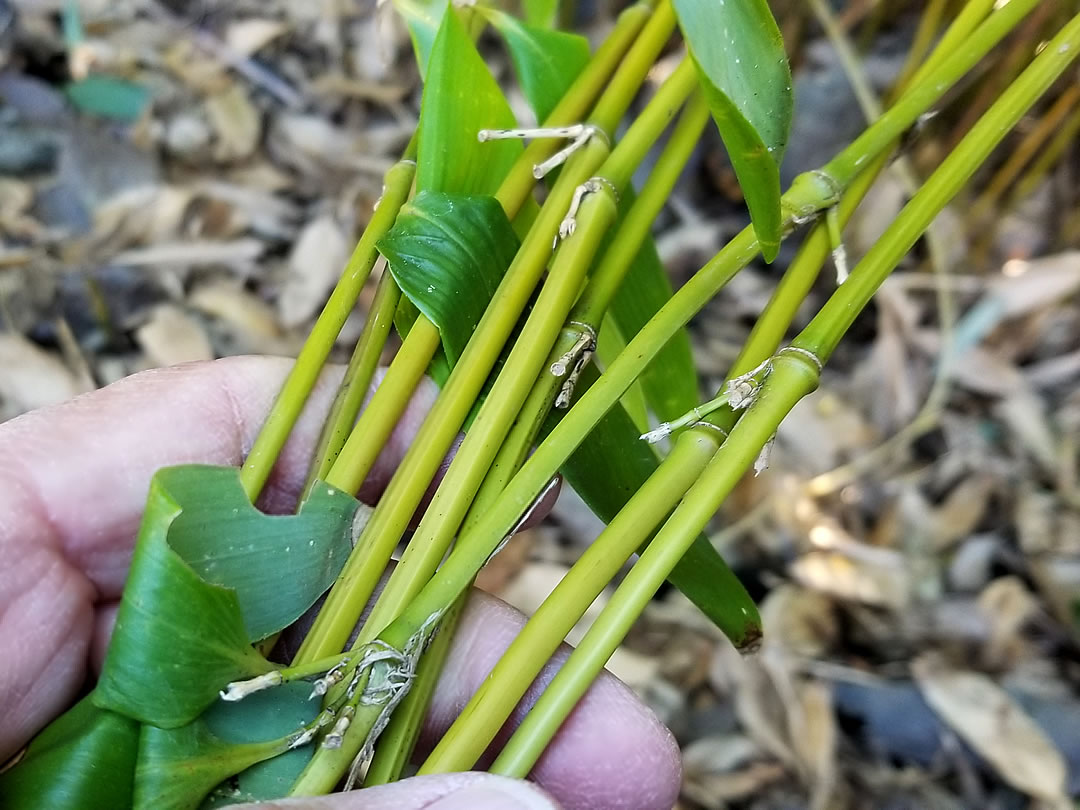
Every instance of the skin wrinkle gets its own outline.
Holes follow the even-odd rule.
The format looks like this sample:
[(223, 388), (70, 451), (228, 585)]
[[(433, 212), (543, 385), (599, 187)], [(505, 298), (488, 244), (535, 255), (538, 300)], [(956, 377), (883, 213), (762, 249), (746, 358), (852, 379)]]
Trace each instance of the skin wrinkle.
[[(137, 375), (104, 390), (0, 425), (0, 458), (19, 460), (0, 469), (0, 553), (5, 562), (0, 579), (0, 762), (68, 704), (82, 685), (90, 658), (97, 666), (115, 615), (115, 602), (108, 597), (120, 591), (150, 476), (159, 465), (187, 462), (236, 463), (265, 414), (289, 362), (262, 358), (238, 358)], [(618, 680), (606, 674), (598, 680), (536, 768), (536, 775), (567, 808), (670, 808), (678, 793), (679, 759), (670, 735)], [(495, 598), (474, 593), (445, 677), (440, 681), (427, 733), (444, 728), (487, 674), (525, 619)], [(319, 386), (281, 457), (283, 471), (269, 488), (268, 502), (284, 504), (302, 485), (307, 454), (329, 402), (334, 383), (332, 377)], [(434, 384), (425, 383), (372, 474), (381, 488), (434, 395)], [(250, 416), (233, 411), (223, 386), (228, 387)], [(624, 763), (631, 760), (643, 766), (630, 773)]]

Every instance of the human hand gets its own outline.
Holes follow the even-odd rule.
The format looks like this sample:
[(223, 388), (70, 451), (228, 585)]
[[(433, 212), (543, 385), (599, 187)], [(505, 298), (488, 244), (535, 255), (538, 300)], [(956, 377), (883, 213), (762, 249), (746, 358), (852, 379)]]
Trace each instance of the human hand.
[[(122, 590), (150, 478), (159, 467), (187, 463), (238, 465), (248, 450), (290, 363), (272, 358), (233, 358), (146, 372), (70, 402), (21, 416), (0, 426), (0, 707), (0, 763), (73, 702), (90, 671), (99, 671)], [(594, 684), (531, 773), (531, 778), (566, 808), (671, 808), (679, 792), (679, 752), (671, 735), (622, 683), (606, 673)], [(524, 783), (482, 773), (427, 776), (331, 797), (278, 802), (260, 807), (382, 810), (386, 808), (547, 808), (556, 806), (542, 792)], [(461, 710), (525, 621), (521, 614), (491, 596), (474, 592), (466, 609), (426, 720), (420, 746), (429, 748)], [(302, 486), (307, 460), (332, 396), (338, 372), (326, 375), (313, 394), (266, 487), (260, 506), (270, 512), (290, 510)], [(400, 460), (436, 393), (432, 383), (421, 385), (360, 494), (374, 499)], [(495, 745), (516, 725), (567, 654), (565, 648), (540, 676)]]

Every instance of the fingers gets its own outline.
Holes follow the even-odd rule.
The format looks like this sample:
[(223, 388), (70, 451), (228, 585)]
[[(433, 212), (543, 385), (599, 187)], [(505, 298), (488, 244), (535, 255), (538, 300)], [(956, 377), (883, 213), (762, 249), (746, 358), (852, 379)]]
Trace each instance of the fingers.
[[(0, 457), (11, 461), (0, 468), (0, 515), (14, 524), (0, 524), (0, 544), (7, 538), (34, 538), (58, 547), (68, 562), (86, 574), (104, 597), (116, 597), (122, 587), (149, 480), (158, 467), (187, 463), (238, 465), (247, 452), (290, 365), (285, 359), (244, 357), (144, 372), (68, 403), (27, 414), (0, 426)], [(341, 372), (335, 368), (321, 379), (285, 448), (260, 503), (271, 512), (291, 508), (303, 482), (310, 454)], [(437, 392), (433, 383), (424, 380), (371, 476), (370, 494), (388, 479)]]
[(525, 782), (485, 773), (470, 772), (415, 777), (398, 782), (358, 791), (317, 798), (302, 798), (250, 805), (237, 806), (236, 810), (345, 810), (557, 810), (557, 805), (539, 789)]
[[(666, 810), (676, 804), (681, 780), (680, 752), (671, 734), (625, 684), (605, 672), (593, 685), (564, 724), (530, 776), (569, 810), (600, 808), (607, 810)], [(467, 603), (422, 733), (421, 748), (426, 751), (455, 719), (525, 622), (524, 615), (497, 599), (477, 591)], [(565, 644), (537, 679), (492, 747), (496, 750), (507, 739), (571, 651)]]

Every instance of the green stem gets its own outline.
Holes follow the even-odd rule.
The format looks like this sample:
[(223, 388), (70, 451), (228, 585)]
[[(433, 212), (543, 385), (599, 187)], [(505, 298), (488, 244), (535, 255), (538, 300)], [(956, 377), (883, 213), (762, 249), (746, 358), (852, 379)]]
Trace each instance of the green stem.
[[(565, 166), (442, 391), (376, 509), (298, 653), (299, 658), (320, 657), (340, 649), (348, 637), (427, 486), (444, 457), (525, 306), (551, 254), (554, 237), (578, 185), (590, 177), (610, 153), (606, 144), (594, 137)], [(665, 23), (665, 16), (673, 14), (667, 1), (661, 5), (628, 52), (597, 108), (618, 122), (669, 36), (675, 22)]]
[(890, 95), (894, 98), (900, 95), (916, 72), (924, 63), (926, 56), (930, 49), (933, 39), (940, 25), (948, 0), (929, 0), (920, 18), (912, 44), (907, 53), (904, 64), (894, 85), (894, 90)]
[[(343, 453), (345, 457), (334, 474), (344, 491), (354, 492), (364, 480), (405, 406), (412, 388), (405, 392), (405, 382), (411, 379), (414, 385), (432, 358), (422, 359), (425, 349), (436, 350), (431, 345), (431, 324), (422, 316), (418, 321), (419, 331), (411, 340), (406, 336), (403, 352), (411, 358), (410, 365), (397, 364), (408, 376), (378, 397), (365, 412), (361, 425), (341, 418), (342, 425), (347, 425), (351, 435)], [(637, 34), (650, 18), (651, 10), (647, 5), (639, 3), (625, 10), (619, 17), (612, 31), (544, 123), (548, 126), (560, 126), (577, 122), (600, 92)], [(495, 195), (511, 219), (517, 214), (535, 185), (532, 168), (556, 150), (556, 143), (542, 139), (532, 144), (514, 164)], [(329, 464), (323, 464), (320, 475), (327, 476), (338, 453), (333, 453)], [(352, 411), (353, 420), (359, 409)]]
[[(625, 275), (649, 232), (650, 226), (667, 200), (700, 137), (709, 115), (707, 105), (700, 93), (694, 93), (688, 102), (642, 189), (613, 236), (607, 249), (568, 318), (569, 322), (586, 325), (599, 332), (600, 323)], [(562, 378), (551, 375), (541, 375), (520, 410), (519, 415), (502, 445), (463, 523), (463, 532), (467, 532), (490, 507), (520, 466), (540, 430), (563, 383)], [(583, 333), (580, 326), (568, 325), (549, 356), (549, 365), (554, 363), (577, 343)]]
[(658, 588), (795, 404), (816, 387), (821, 364), (829, 357), (847, 328), (918, 238), (1014, 125), (1074, 60), (1080, 47), (1080, 15), (1072, 19), (995, 103), (927, 181), (886, 232), (798, 338), (775, 357), (759, 395), (626, 578), (579, 645), (510, 740), (490, 771), (524, 778), (559, 727), (599, 672)]
[(426, 582), (443, 557), (514, 417), (531, 389), (532, 383), (543, 371), (543, 364), (568, 312), (579, 292), (593, 257), (607, 229), (615, 219), (616, 205), (611, 189), (604, 187), (584, 199), (578, 213), (579, 227), (557, 253), (548, 278), (533, 309), (511, 351), (503, 368), (463, 441), (404, 554), (355, 643), (362, 644), (373, 638), (400, 613), (402, 608)]
[[(242, 485), (249, 498), (254, 501), (262, 489), (284, 443), (303, 407), (345, 321), (352, 310), (376, 259), (376, 243), (391, 227), (401, 206), (408, 197), (415, 169), (415, 162), (404, 158), (386, 173), (383, 196), (347, 264), (343, 273), (300, 352), (274, 403), (245, 461), (240, 474)], [(406, 151), (407, 155), (413, 153), (413, 139)]]
[(316, 480), (324, 480), (348, 439), (367, 394), (386, 343), (401, 294), (391, 274), (384, 265), (368, 316), (319, 439), (305, 491), (308, 492)]
[(700, 428), (682, 433), (670, 454), (572, 567), (515, 638), (487, 678), (420, 768), (419, 774), (468, 770), (473, 767), (561, 642), (616, 573), (663, 520), (698, 476), (719, 446), (718, 433)]
[(1080, 32), (1080, 17), (1075, 17), (1043, 48), (1030, 65), (1003, 93), (921, 188), (882, 237), (865, 256), (846, 283), (836, 292), (793, 344), (814, 353), (824, 362), (832, 353), (840, 339), (884, 279), (946, 204), (963, 186), (1001, 140), (1031, 106), (1075, 58)]
[[(525, 305), (551, 253), (552, 241), (577, 185), (592, 174), (608, 152), (605, 146), (593, 139), (564, 169), (534, 224), (502, 280), (490, 304), (376, 508), (299, 651), (298, 657), (321, 657), (341, 649), (352, 630), (427, 487), (446, 454)], [(418, 319), (414, 329), (425, 319)]]
[(706, 466), (618, 588), (602, 612), (509, 741), (490, 770), (495, 773), (525, 777), (576, 702), (582, 696), (659, 587), (721, 504), (756, 458), (762, 446), (771, 438), (780, 422), (797, 401), (817, 387), (818, 369), (807, 357), (785, 351), (777, 356), (756, 401)]
[(365, 776), (364, 787), (388, 783), (399, 779), (414, 750), (430, 700), (436, 688), (468, 595), (463, 593), (441, 619), (437, 633), (424, 652), (407, 695), (395, 710), (387, 727), (379, 737), (373, 758)]
[[(582, 120), (587, 113), (589, 106), (605, 87), (640, 32), (645, 40), (654, 37), (641, 31), (648, 24), (654, 27), (658, 25), (650, 4), (639, 2), (627, 8), (619, 15), (611, 32), (559, 103), (544, 122), (544, 126), (556, 127), (572, 125)], [(531, 192), (536, 182), (532, 167), (548, 159), (560, 146), (554, 139), (536, 139), (527, 146), (521, 160), (515, 164), (495, 195), (506, 211), (519, 211)], [(661, 18), (659, 26), (666, 25)]]
[(345, 492), (355, 493), (367, 476), (398, 421), (409, 399), (428, 367), (441, 342), (438, 328), (427, 318), (421, 317), (416, 320), (391, 363), (384, 378), (373, 394), (372, 400), (356, 422), (338, 456), (325, 477), (326, 482)]
[(627, 53), (610, 83), (589, 117), (589, 123), (600, 128), (611, 137), (646, 77), (651, 70), (657, 57), (670, 38), (676, 26), (676, 19), (671, 0), (661, 0), (634, 45)]
[[(528, 459), (492, 507), (474, 526), (406, 612), (396, 633), (406, 631), (446, 604), (446, 599), (463, 590), (484, 561), (600, 418), (618, 401), (640, 372), (676, 332), (740, 269), (756, 256), (760, 248), (750, 226), (737, 235), (672, 297), (651, 321), (643, 327), (618, 358)], [(908, 127), (1028, 11), (1037, 0), (1013, 0), (981, 25), (925, 83), (918, 86), (821, 171), (801, 175), (783, 198), (786, 230), (835, 203), (839, 191)]]
[[(376, 636), (426, 583), (443, 557), (504, 440), (538, 378), (547, 375), (545, 362), (574, 303), (603, 236), (615, 218), (615, 196), (609, 184), (603, 182), (581, 202), (575, 234), (561, 246), (538, 299), (489, 394), (453, 460), (403, 556), (391, 576), (356, 643), (363, 644)], [(691, 60), (685, 60), (662, 86), (596, 174), (620, 190), (630, 178), (624, 167), (638, 164), (696, 85), (696, 75)]]

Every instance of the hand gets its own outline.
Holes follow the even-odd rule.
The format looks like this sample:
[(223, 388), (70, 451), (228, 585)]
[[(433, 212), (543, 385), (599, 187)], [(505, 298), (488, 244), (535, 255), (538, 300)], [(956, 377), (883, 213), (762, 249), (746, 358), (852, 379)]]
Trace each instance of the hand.
[[(271, 358), (234, 358), (142, 373), (68, 403), (27, 414), (0, 426), (0, 704), (0, 763), (74, 700), (90, 670), (100, 670), (127, 571), (149, 481), (158, 467), (185, 463), (240, 464), (290, 364)], [(677, 798), (680, 772), (677, 746), (670, 734), (622, 683), (606, 674), (594, 684), (530, 776), (566, 808), (670, 808)], [(448, 727), (525, 621), (522, 615), (495, 598), (474, 591), (464, 615), (425, 724), (420, 746), (429, 745)], [(555, 806), (541, 791), (515, 780), (473, 773), (421, 777), (339, 796), (279, 802), (280, 807), (344, 808), (545, 808)], [(325, 374), (287, 444), (259, 503), (267, 511), (290, 510), (302, 485), (307, 461), (339, 374)], [(374, 499), (402, 456), (436, 393), (432, 383), (420, 386), (360, 495)], [(536, 685), (510, 721), (516, 725), (540, 690)], [(539, 677), (539, 684), (550, 681), (555, 663)]]

